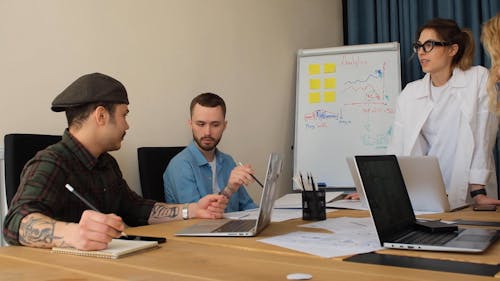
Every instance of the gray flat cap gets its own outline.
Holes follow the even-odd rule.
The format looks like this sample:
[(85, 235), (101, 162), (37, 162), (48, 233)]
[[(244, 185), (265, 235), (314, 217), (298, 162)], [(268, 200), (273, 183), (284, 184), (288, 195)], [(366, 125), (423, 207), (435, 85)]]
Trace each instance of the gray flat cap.
[(101, 102), (123, 104), (129, 104), (126, 90), (122, 83), (112, 77), (99, 73), (85, 74), (72, 83), (53, 100), (51, 109), (56, 112), (64, 111), (68, 108), (75, 107), (91, 103)]

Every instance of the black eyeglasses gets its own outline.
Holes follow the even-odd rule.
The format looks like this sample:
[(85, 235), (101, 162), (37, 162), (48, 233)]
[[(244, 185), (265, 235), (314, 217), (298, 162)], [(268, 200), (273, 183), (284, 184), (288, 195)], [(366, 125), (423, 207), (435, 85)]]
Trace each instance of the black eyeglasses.
[(417, 53), (420, 48), (422, 48), (425, 53), (428, 53), (432, 51), (435, 45), (436, 46), (448, 46), (453, 44), (449, 42), (440, 42), (431, 40), (427, 40), (422, 44), (415, 42), (412, 47), (414, 52)]

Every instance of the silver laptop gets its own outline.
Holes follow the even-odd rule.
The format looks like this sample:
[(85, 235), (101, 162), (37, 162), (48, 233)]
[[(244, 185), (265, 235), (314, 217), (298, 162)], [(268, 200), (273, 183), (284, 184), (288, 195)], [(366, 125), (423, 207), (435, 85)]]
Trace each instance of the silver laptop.
[(446, 212), (450, 211), (450, 207), (441, 171), (437, 157), (431, 156), (397, 156), (398, 163), (400, 167), (403, 177), (414, 211), (427, 212)]
[(175, 235), (180, 236), (255, 236), (268, 226), (271, 220), (271, 215), (274, 202), (276, 200), (277, 194), (276, 184), (282, 168), (282, 160), (279, 154), (275, 153), (270, 153), (265, 180), (261, 198), (258, 217), (256, 220), (232, 219), (209, 220), (205, 220), (182, 230)]
[(411, 203), (396, 156), (392, 155), (382, 155), (378, 156), (355, 156), (355, 163), (361, 185), (364, 191), (369, 209), (374, 222), (381, 245), (388, 248), (422, 250), (466, 252), (482, 252), (497, 239), (500, 231), (489, 229), (481, 229), (477, 228), (465, 229), (449, 232), (427, 232), (419, 229)]
[[(419, 212), (446, 212), (450, 211), (450, 207), (437, 157), (429, 156), (397, 156), (397, 158), (403, 177), (414, 211)], [(365, 197), (359, 179), (359, 174), (355, 166), (353, 157), (347, 157), (346, 160), (358, 193), (359, 193), (362, 206), (367, 207)]]

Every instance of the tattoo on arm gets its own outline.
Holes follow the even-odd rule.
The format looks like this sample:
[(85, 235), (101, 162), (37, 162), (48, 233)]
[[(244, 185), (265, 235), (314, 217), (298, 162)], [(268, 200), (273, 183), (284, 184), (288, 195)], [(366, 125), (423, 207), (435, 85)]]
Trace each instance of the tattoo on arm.
[(56, 220), (48, 218), (42, 218), (34, 216), (30, 216), (22, 220), (19, 231), (19, 240), (21, 244), (29, 246), (47, 247), (51, 247), (55, 241), (63, 238), (54, 236), (54, 232)]
[(152, 223), (156, 223), (173, 220), (178, 219), (180, 206), (175, 205), (171, 205), (163, 203), (156, 203), (153, 207), (153, 208), (150, 214), (149, 220), (148, 220), (150, 224)]

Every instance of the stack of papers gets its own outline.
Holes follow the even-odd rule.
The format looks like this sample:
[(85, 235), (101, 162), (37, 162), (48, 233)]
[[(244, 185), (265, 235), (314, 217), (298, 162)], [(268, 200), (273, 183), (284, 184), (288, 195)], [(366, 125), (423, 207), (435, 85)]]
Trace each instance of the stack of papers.
[(326, 207), (337, 208), (345, 209), (362, 210), (368, 210), (367, 206), (361, 202), (361, 200), (348, 199), (344, 199), (342, 200), (337, 200), (333, 202), (328, 203)]
[[(298, 192), (300, 193), (293, 193), (287, 194), (281, 197), (275, 201), (274, 206), (275, 209), (302, 209), (302, 193)], [(343, 195), (343, 192), (326, 192), (325, 195), (325, 202), (327, 203), (327, 207), (328, 207), (328, 203), (333, 201)]]

